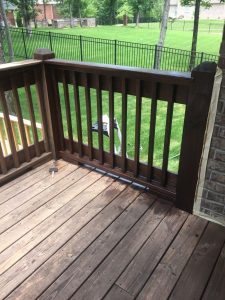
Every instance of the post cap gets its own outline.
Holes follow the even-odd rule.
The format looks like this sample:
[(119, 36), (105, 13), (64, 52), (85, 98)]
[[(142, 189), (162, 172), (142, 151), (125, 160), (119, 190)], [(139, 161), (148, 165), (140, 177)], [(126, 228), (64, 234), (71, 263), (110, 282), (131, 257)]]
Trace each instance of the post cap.
[(51, 51), (51, 50), (43, 48), (38, 48), (34, 53), (34, 59), (43, 60), (45, 60), (55, 58), (55, 56), (54, 52)]

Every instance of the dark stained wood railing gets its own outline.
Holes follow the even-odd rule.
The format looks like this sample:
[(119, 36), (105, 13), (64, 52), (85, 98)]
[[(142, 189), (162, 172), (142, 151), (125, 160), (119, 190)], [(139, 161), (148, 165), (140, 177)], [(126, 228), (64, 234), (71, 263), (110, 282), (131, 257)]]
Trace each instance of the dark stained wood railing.
[[(0, 175), (0, 185), (14, 178), (16, 174), (18, 175), (24, 172), (28, 169), (47, 160), (51, 157), (47, 128), (48, 126), (46, 119), (47, 118), (43, 95), (42, 80), (41, 69), (42, 71), (42, 65), (41, 61), (30, 60), (31, 61), (1, 65), (0, 70), (0, 109), (1, 113), (0, 124), (1, 139), (0, 148), (0, 168), (2, 175)], [(37, 104), (40, 109), (40, 118), (41, 124), (36, 122), (34, 107), (34, 96), (36, 96), (37, 100)], [(22, 106), (28, 108), (28, 114), (24, 118)], [(35, 95), (31, 91), (31, 86), (36, 87), (32, 90)]]
[[(90, 165), (124, 178), (146, 186), (150, 191), (175, 202), (178, 207), (188, 211), (192, 211), (194, 197), (198, 174), (198, 170), (202, 149), (215, 72), (215, 68), (204, 70), (195, 70), (191, 73), (163, 72), (144, 69), (120, 67), (96, 64), (72, 62), (54, 59), (54, 54), (49, 51), (41, 50), (36, 52), (35, 58), (41, 60), (27, 66), (23, 66), (20, 72), (31, 75), (22, 76), (10, 83), (1, 84), (0, 94), (7, 123), (7, 114), (3, 92), (9, 89), (13, 90), (15, 100), (18, 105), (19, 101), (16, 89), (21, 86), (25, 86), (34, 137), (33, 150), (27, 145), (19, 105), (16, 109), (22, 135), (23, 149), (23, 161), (28, 161), (44, 152), (48, 152), (50, 147), (55, 158), (62, 158), (70, 162)], [(180, 138), (181, 142), (178, 174), (172, 172), (168, 169), (174, 106), (179, 103), (185, 107), (184, 126)], [(158, 106), (161, 101), (167, 104), (165, 119), (165, 125), (164, 140), (161, 145), (162, 153), (162, 162), (161, 167), (156, 167), (154, 163), (155, 143), (157, 136), (157, 120)], [(36, 83), (38, 94), (44, 134), (44, 142), (37, 142), (37, 135), (35, 131), (35, 123), (29, 86)], [(149, 99), (150, 122), (145, 152), (147, 158), (145, 162), (140, 158), (141, 136), (141, 129), (144, 122), (149, 122), (142, 118), (144, 106), (142, 102)], [(135, 105), (135, 114), (133, 140), (133, 157), (127, 157), (127, 141), (130, 131), (128, 127), (129, 111), (129, 103), (131, 99)], [(119, 109), (121, 113), (121, 148), (119, 153), (115, 153), (116, 138), (115, 133), (115, 109)], [(12, 153), (10, 166), (18, 167), (21, 162), (21, 157), (15, 149), (10, 128), (8, 134), (11, 138)], [(106, 102), (109, 120), (108, 127), (108, 145), (103, 134), (104, 125), (102, 119)], [(3, 174), (9, 169), (9, 163), (3, 155), (0, 147), (0, 161)], [(92, 127), (96, 120), (99, 128), (93, 133)], [(115, 95), (120, 97), (120, 102), (116, 101)], [(19, 71), (11, 69), (12, 73)], [(5, 76), (10, 76), (7, 70)]]

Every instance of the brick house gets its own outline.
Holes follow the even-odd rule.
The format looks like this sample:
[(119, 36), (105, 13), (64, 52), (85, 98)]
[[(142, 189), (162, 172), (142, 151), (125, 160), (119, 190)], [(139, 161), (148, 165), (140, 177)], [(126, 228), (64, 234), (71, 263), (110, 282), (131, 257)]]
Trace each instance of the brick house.
[[(225, 3), (221, 3), (220, 0), (211, 0), (211, 7), (207, 9), (201, 7), (200, 12), (200, 19), (225, 19)], [(170, 5), (170, 9), (169, 16), (173, 18), (182, 18), (187, 20), (189, 19), (193, 19), (194, 17), (194, 6), (182, 6), (180, 0), (171, 0)]]
[[(4, 1), (3, 4), (5, 8), (8, 21), (8, 24), (11, 26), (16, 26), (16, 18), (15, 14), (16, 6), (9, 2)], [(0, 22), (2, 22), (1, 17), (0, 15)]]
[[(54, 1), (49, 1), (49, 2), (45, 4), (46, 20), (50, 22), (51, 20), (60, 18), (60, 17), (57, 13), (56, 6), (56, 2)], [(37, 21), (41, 21), (45, 20), (44, 9), (43, 1), (39, 0), (37, 6), (36, 6), (38, 13), (38, 14), (36, 18)]]

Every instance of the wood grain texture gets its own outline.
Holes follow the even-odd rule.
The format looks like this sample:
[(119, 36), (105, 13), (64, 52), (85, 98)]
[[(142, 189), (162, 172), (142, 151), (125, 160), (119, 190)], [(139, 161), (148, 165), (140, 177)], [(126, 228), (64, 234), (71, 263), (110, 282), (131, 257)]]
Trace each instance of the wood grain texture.
[[(169, 209), (170, 205), (163, 203), (157, 201), (156, 204), (151, 207), (139, 221), (135, 225), (129, 232), (126, 236), (114, 249), (110, 254), (81, 287), (74, 295), (71, 299), (99, 299), (104, 296), (124, 269), (129, 263), (137, 253), (143, 245), (146, 240), (152, 233), (157, 227), (161, 220), (165, 215)], [(117, 268), (114, 268), (116, 264)]]
[[(11, 289), (10, 285), (17, 286), (19, 281), (21, 283), (58, 250), (60, 249), (53, 258), (55, 264), (51, 263), (51, 269), (55, 268), (60, 270), (60, 264), (57, 262), (61, 259), (72, 260), (74, 256), (79, 255), (111, 222), (123, 211), (123, 207), (126, 208), (130, 200), (128, 199), (121, 204), (121, 199), (114, 202), (111, 196), (116, 195), (112, 192), (106, 191), (108, 192), (103, 192), (95, 202), (92, 210), (87, 205), (84, 210), (81, 210), (79, 214), (74, 216), (74, 218), (69, 219), (65, 226), (62, 226), (49, 237), (48, 239), (50, 243), (44, 241), (26, 255), (25, 259), (19, 261), (15, 266), (17, 270), (22, 268), (24, 271), (21, 279), (21, 274), (11, 280), (11, 274), (15, 273), (11, 267), (4, 275), (6, 280), (4, 289), (1, 288), (3, 296)], [(41, 278), (46, 278), (46, 269), (50, 281), (49, 267), (49, 263), (45, 269), (46, 265), (43, 265), (42, 269), (45, 270), (44, 277), (39, 276), (38, 272), (33, 275), (17, 289), (14, 292), (8, 299), (29, 299), (33, 297), (31, 295), (38, 293), (37, 283), (33, 278), (37, 278), (38, 282)], [(114, 190), (117, 196), (125, 186), (117, 184), (116, 188)], [(35, 264), (32, 259), (36, 256), (41, 257)], [(25, 288), (35, 283), (35, 288), (29, 289)], [(64, 253), (65, 248), (67, 249), (68, 253), (65, 257)], [(89, 221), (97, 215), (99, 216), (91, 222)], [(80, 231), (81, 228), (88, 224), (88, 230), (87, 227)], [(69, 240), (76, 234), (75, 239)], [(77, 250), (73, 252), (75, 245)], [(113, 203), (109, 206), (109, 202)], [(41, 284), (45, 284), (43, 280)], [(66, 244), (67, 240), (70, 243)], [(64, 244), (66, 246), (61, 248)], [(105, 211), (102, 210), (106, 207)]]
[(126, 201), (129, 197), (131, 201), (136, 199), (92, 244), (82, 253), (80, 257), (71, 264), (66, 270), (51, 286), (40, 298), (44, 300), (53, 297), (56, 299), (69, 298), (81, 285), (117, 244), (126, 234), (152, 204), (154, 202), (154, 198), (149, 198), (145, 193), (138, 196), (140, 192), (128, 189), (121, 194), (120, 198)]
[(207, 224), (207, 221), (191, 215), (190, 214), (187, 220), (160, 262), (147, 282), (137, 298), (139, 300), (164, 299), (168, 298), (184, 268), (188, 260), (192, 254)]
[(114, 284), (110, 291), (107, 294), (103, 299), (106, 300), (133, 300), (134, 298), (134, 297), (130, 295), (125, 291), (118, 286), (119, 285)]
[(224, 299), (225, 291), (225, 284), (224, 280), (225, 276), (225, 244), (221, 252), (218, 260), (210, 279), (206, 289), (202, 298), (204, 300), (209, 300), (213, 299), (222, 300)]
[(200, 298), (209, 279), (212, 271), (219, 255), (223, 246), (225, 239), (225, 232), (223, 227), (212, 223), (209, 223), (194, 252), (187, 264), (169, 298), (170, 299), (179, 299), (182, 297), (183, 300), (188, 299), (200, 299)]
[(174, 208), (172, 208), (165, 217), (159, 225), (154, 232), (149, 238), (129, 265), (120, 277), (115, 283), (130, 294), (130, 295), (135, 296), (140, 292), (145, 283), (152, 273), (176, 235), (179, 230), (183, 224), (187, 217), (187, 214)]

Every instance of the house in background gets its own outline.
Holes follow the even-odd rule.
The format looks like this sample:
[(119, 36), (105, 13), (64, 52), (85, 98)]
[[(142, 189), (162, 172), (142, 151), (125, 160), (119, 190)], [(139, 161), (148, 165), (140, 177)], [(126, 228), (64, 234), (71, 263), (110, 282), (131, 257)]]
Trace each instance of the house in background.
[[(182, 6), (180, 0), (171, 0), (170, 3), (170, 9), (169, 16), (172, 18), (190, 20), (194, 18), (194, 6)], [(208, 9), (201, 7), (200, 12), (200, 19), (210, 19), (214, 20), (219, 19), (225, 20), (225, 3), (220, 3), (220, 0), (212, 0), (211, 2), (212, 6)]]
[[(8, 21), (8, 24), (11, 26), (16, 26), (16, 14), (15, 16), (16, 7), (15, 5), (7, 1), (3, 1), (4, 8), (5, 8)], [(0, 16), (0, 23), (2, 24), (3, 21), (1, 19), (1, 14)]]
[(38, 0), (36, 8), (38, 13), (36, 19), (37, 22), (42, 22), (46, 20), (48, 24), (52, 24), (52, 20), (55, 19), (59, 19), (60, 17), (58, 13), (57, 12), (56, 6), (57, 2), (55, 1), (50, 1), (44, 5), (43, 2), (44, 1)]

